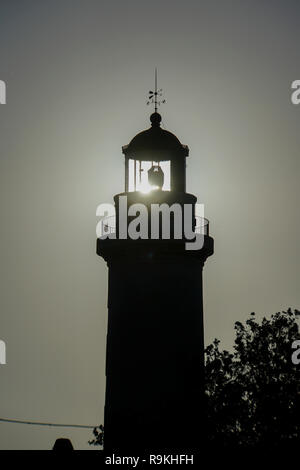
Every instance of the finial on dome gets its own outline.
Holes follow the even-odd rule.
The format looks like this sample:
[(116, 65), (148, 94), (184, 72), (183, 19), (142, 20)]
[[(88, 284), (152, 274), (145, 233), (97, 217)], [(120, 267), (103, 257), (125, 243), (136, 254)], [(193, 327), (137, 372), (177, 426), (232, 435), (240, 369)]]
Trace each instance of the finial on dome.
[(153, 113), (150, 117), (150, 120), (153, 127), (159, 127), (160, 125), (160, 123), (162, 119), (161, 115), (158, 113), (157, 112)]
[(155, 113), (153, 114), (157, 114), (157, 107), (163, 103), (167, 102), (166, 101), (165, 99), (163, 100), (159, 100), (158, 102), (158, 97), (161, 97), (162, 95), (162, 89), (157, 90), (157, 68), (155, 68), (155, 91), (149, 91), (148, 102), (147, 100), (147, 105), (152, 104), (154, 104), (154, 109)]

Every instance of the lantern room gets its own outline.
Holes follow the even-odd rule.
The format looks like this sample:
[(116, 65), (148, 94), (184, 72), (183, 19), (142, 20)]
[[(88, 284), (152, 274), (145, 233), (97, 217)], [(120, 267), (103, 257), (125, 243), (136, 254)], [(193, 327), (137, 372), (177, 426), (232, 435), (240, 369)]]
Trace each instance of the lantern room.
[(180, 192), (184, 193), (186, 189), (186, 158), (190, 152), (186, 145), (182, 145), (176, 136), (170, 132), (161, 128), (161, 115), (156, 112), (150, 116), (151, 127), (135, 136), (128, 145), (122, 147), (123, 153), (125, 157), (125, 192), (142, 192), (147, 193), (153, 190)]

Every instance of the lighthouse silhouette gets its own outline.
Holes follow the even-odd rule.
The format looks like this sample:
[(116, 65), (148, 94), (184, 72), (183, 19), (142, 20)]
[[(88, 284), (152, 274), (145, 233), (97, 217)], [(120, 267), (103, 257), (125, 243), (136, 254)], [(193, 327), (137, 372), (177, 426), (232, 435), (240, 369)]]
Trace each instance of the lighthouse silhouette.
[[(196, 196), (186, 192), (186, 159), (190, 153), (188, 147), (181, 144), (177, 136), (161, 128), (161, 116), (157, 111), (159, 91), (156, 86), (152, 93), (156, 111), (150, 117), (151, 127), (135, 136), (130, 143), (122, 148), (125, 159), (125, 192), (115, 195), (115, 218), (102, 219), (103, 235), (97, 239), (97, 254), (105, 259), (108, 267), (108, 317), (106, 359), (106, 387), (104, 425), (104, 450), (108, 453), (130, 454), (155, 451), (194, 451), (200, 448), (205, 431), (204, 406), (204, 348), (202, 272), (205, 260), (213, 253), (213, 240), (209, 235), (209, 224), (206, 219), (195, 217)], [(191, 228), (195, 243), (200, 236), (203, 242), (195, 245), (196, 249), (187, 249), (185, 232), (180, 237), (177, 225), (185, 221), (173, 208), (180, 209), (190, 208), (192, 216)], [(148, 211), (147, 230), (140, 230), (141, 236), (130, 237), (130, 224), (135, 222), (131, 206), (137, 207), (136, 216), (141, 212), (143, 207)], [(151, 226), (154, 222), (150, 212), (153, 205), (160, 209), (156, 237), (151, 236)], [(163, 227), (169, 221), (169, 234)], [(124, 221), (124, 206), (127, 213)], [(137, 233), (140, 227), (135, 223)]]

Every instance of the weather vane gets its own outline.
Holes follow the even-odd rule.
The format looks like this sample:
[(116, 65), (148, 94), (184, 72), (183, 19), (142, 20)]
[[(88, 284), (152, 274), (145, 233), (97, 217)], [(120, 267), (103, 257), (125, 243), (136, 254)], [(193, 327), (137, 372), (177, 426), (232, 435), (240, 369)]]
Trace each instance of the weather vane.
[(157, 89), (157, 70), (155, 67), (155, 91), (149, 91), (148, 102), (147, 100), (147, 105), (152, 104), (154, 104), (155, 114), (157, 111), (157, 107), (163, 103), (167, 102), (166, 101), (164, 98), (163, 100), (157, 99), (162, 96), (162, 89)]

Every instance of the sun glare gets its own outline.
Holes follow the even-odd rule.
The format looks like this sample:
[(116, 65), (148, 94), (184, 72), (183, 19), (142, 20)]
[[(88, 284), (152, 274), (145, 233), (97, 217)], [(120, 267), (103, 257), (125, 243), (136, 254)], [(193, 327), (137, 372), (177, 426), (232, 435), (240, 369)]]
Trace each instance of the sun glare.
[[(139, 191), (145, 194), (149, 193), (153, 190), (158, 189), (158, 186), (150, 186), (148, 179), (148, 172), (152, 166), (152, 162), (144, 161), (140, 162), (129, 159), (129, 191)], [(170, 161), (164, 161), (160, 162), (160, 166), (164, 174), (164, 182), (162, 190), (166, 191), (170, 190)]]

